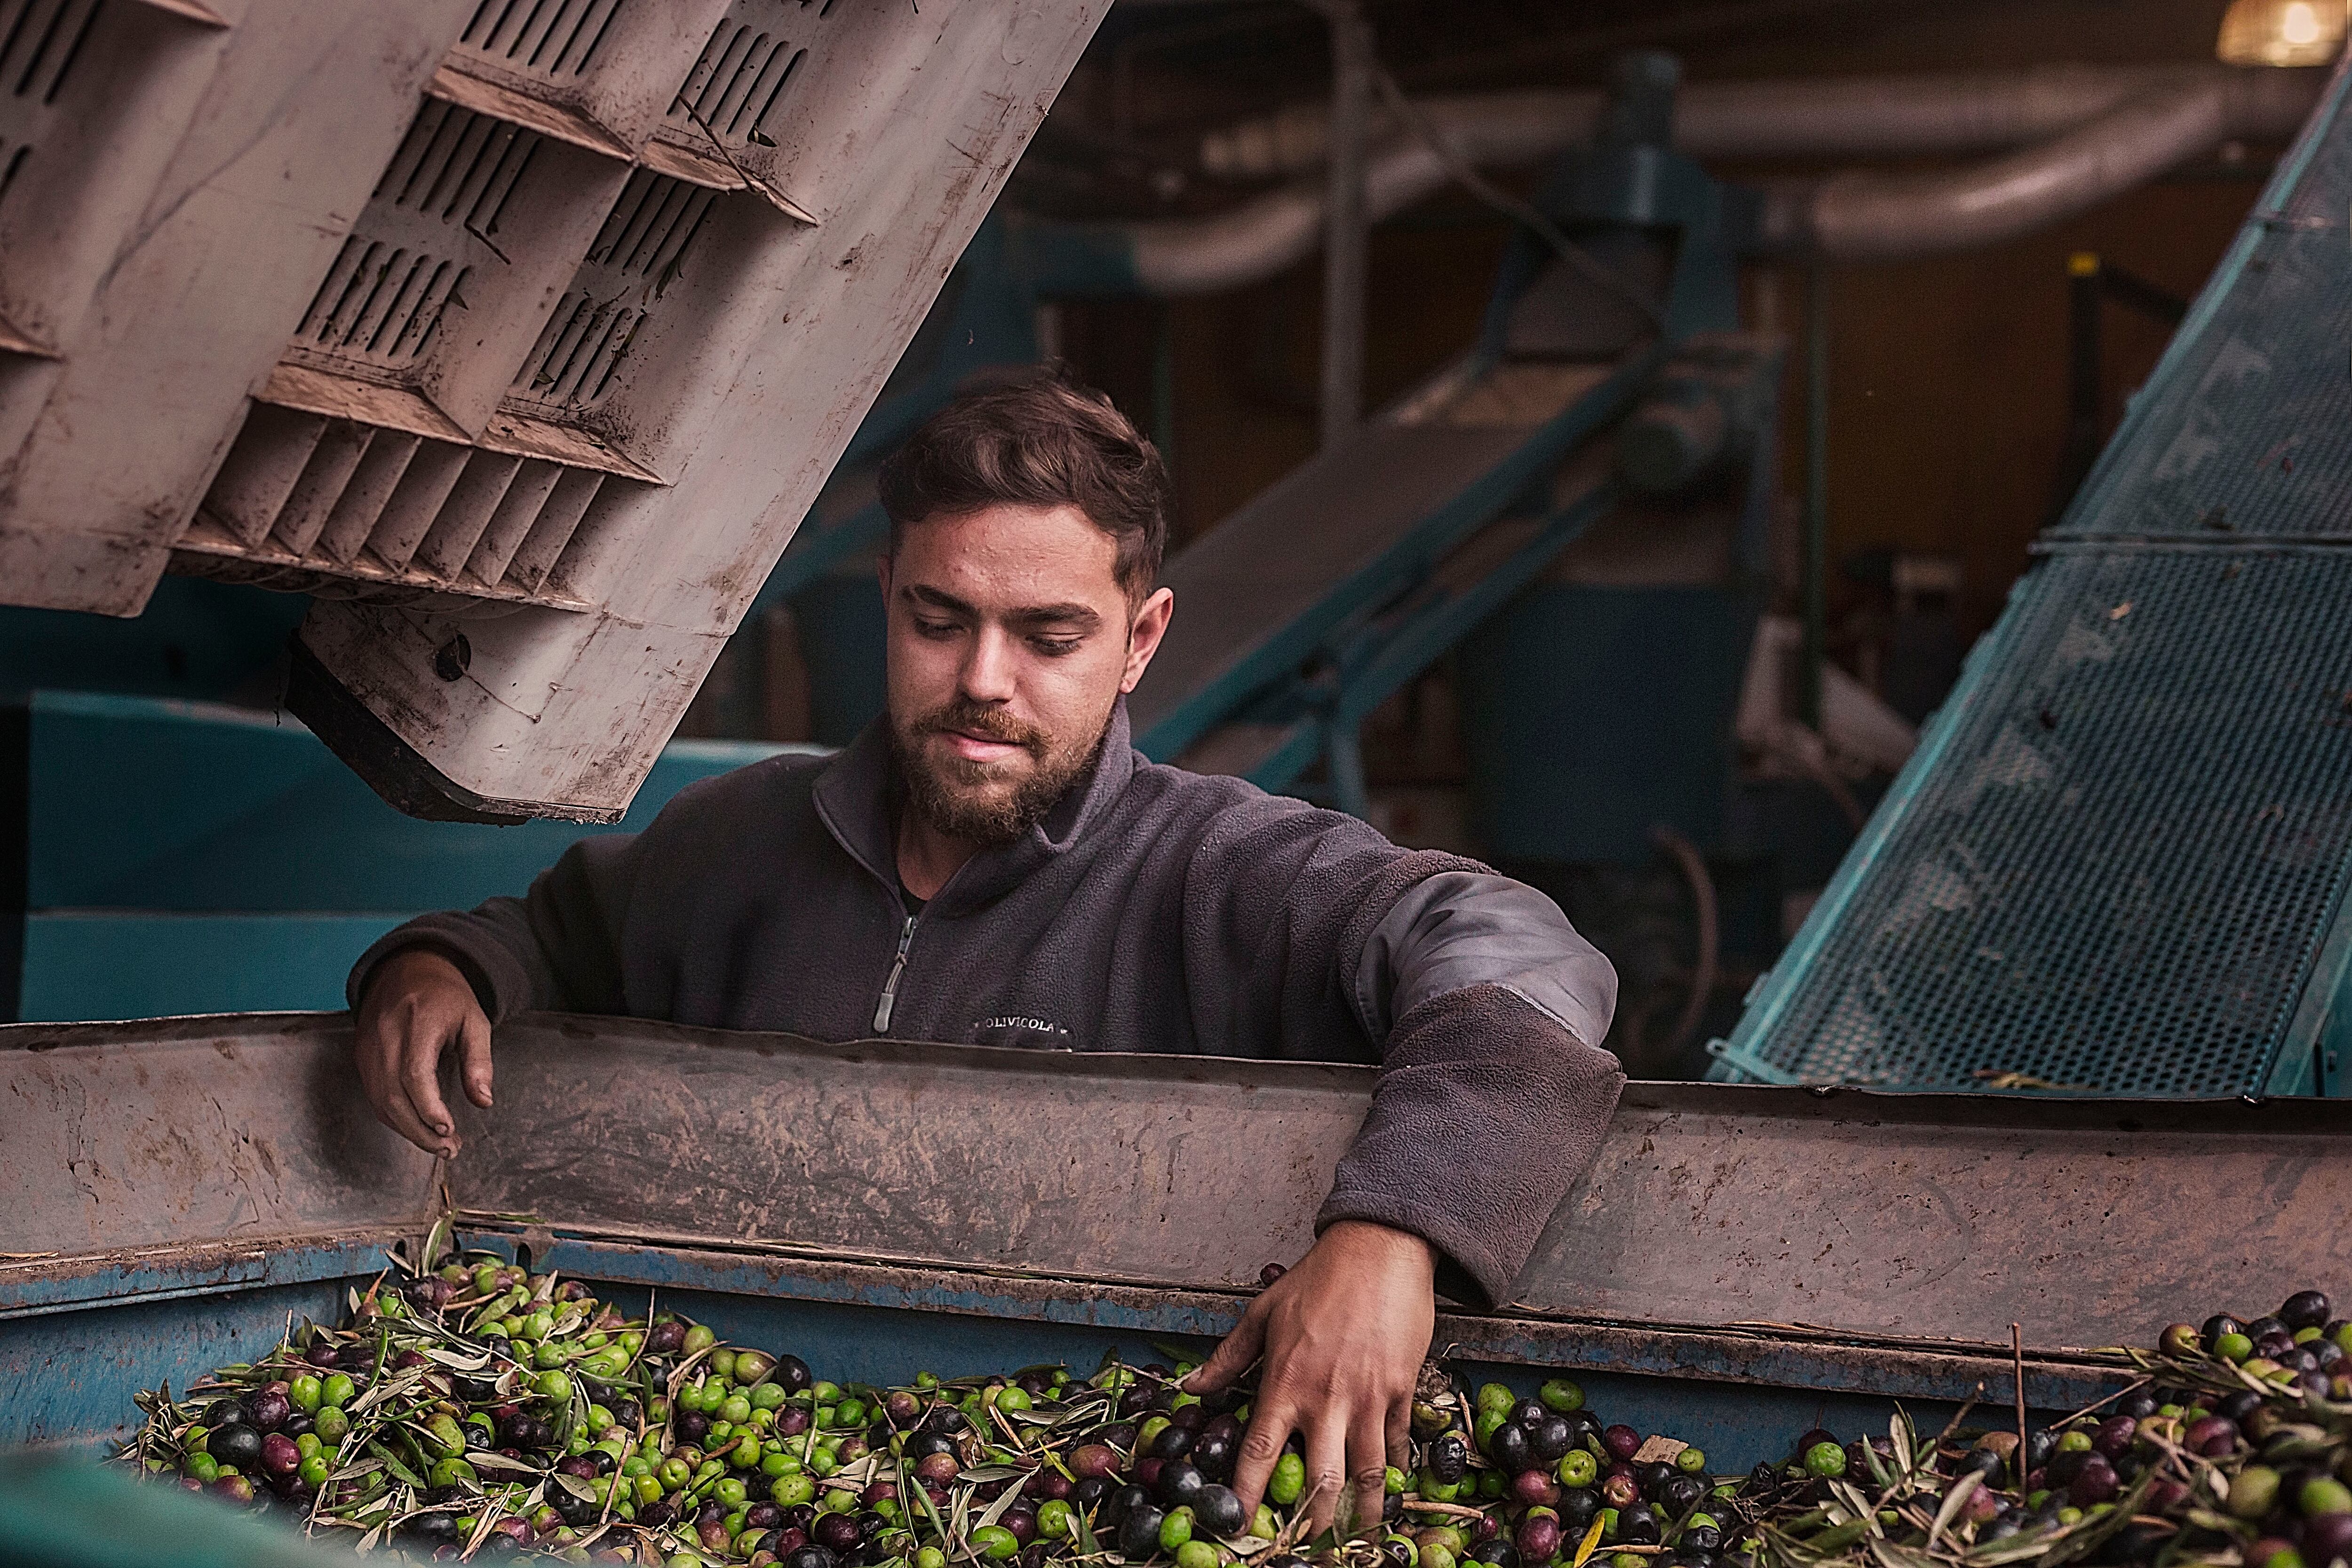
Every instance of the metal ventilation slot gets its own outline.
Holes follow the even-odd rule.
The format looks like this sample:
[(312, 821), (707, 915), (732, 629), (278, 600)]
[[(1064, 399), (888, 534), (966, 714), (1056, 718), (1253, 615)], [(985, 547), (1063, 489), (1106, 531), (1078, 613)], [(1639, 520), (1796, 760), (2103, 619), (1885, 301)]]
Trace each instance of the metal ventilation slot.
[(575, 534), (588, 509), (601, 490), (606, 476), (593, 470), (565, 469), (504, 571), (503, 583), (528, 595), (540, 595)]
[(779, 34), (739, 17), (744, 10), (773, 11), (781, 21), (785, 6), (740, 7), (719, 24), (679, 92), (670, 118), (697, 127), (720, 141), (755, 145), (774, 144), (765, 123), (807, 51)]
[(803, 73), (811, 33), (833, 9), (830, 3), (815, 7), (792, 0), (738, 0), (714, 30), (669, 108), (658, 138), (642, 151), (647, 167), (715, 189), (753, 188), (798, 221), (814, 224), (817, 219), (770, 178), (768, 151), (778, 146), (790, 85)]
[(632, 174), (581, 268), (510, 390), (510, 398), (551, 409), (578, 411), (593, 405), (610, 390), (616, 372), (642, 324), (683, 268), (689, 247), (719, 196), (714, 191), (641, 169)]
[(320, 433), (299, 479), (289, 492), (268, 531), (268, 545), (297, 558), (307, 553), (321, 533), (337, 500), (345, 490), (377, 432), (349, 420), (331, 420)]
[(266, 539), (301, 478), (330, 422), (322, 416), (256, 404), (200, 509), (236, 542), (251, 547)]
[[(0, 203), (5, 203), (52, 127), (74, 110), (71, 101), (60, 110), (57, 101), (107, 0), (0, 0)], [(47, 353), (35, 340), (23, 333), (12, 334), (30, 346), (0, 343), (16, 353)]]
[(425, 441), (417, 436), (378, 429), (341, 494), (337, 498), (314, 543), (315, 552), (338, 565), (349, 565), (358, 559), (373, 529)]
[(478, 449), (472, 453), (414, 555), (413, 565), (453, 584), (464, 571), (467, 561), (508, 492), (523, 461), (517, 457)]
[(515, 69), (551, 78), (581, 74), (593, 63), (598, 46), (622, 5), (620, 0), (484, 0), (461, 37), (459, 45)]
[(367, 552), (394, 571), (404, 571), (466, 468), (471, 449), (429, 439), (416, 452), (376, 521), (366, 542)]
[(483, 587), (496, 587), (541, 512), (548, 499), (566, 471), (561, 465), (540, 459), (524, 459), (520, 464), (495, 511), (491, 514), (465, 563), (462, 576)]

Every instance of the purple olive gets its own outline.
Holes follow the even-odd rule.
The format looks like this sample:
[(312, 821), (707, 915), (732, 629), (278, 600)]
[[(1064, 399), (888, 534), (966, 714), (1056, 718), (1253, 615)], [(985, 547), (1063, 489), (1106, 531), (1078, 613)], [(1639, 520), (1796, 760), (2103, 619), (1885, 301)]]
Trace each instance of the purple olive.
[(1070, 1454), (1068, 1463), (1073, 1474), (1082, 1479), (1089, 1477), (1108, 1478), (1117, 1474), (1120, 1466), (1119, 1457), (1116, 1450), (1104, 1444), (1095, 1443), (1081, 1446)]
[(271, 1384), (246, 1395), (241, 1402), (246, 1411), (248, 1422), (256, 1430), (265, 1433), (275, 1433), (281, 1427), (293, 1410), (283, 1385)]
[(1643, 1445), (1642, 1435), (1635, 1429), (1628, 1426), (1618, 1425), (1606, 1427), (1601, 1435), (1603, 1443), (1612, 1458), (1629, 1462)]
[(667, 1320), (653, 1325), (646, 1334), (644, 1349), (649, 1353), (656, 1355), (675, 1354), (682, 1346), (686, 1331), (684, 1325), (675, 1320)]
[(861, 1542), (862, 1533), (856, 1521), (848, 1515), (841, 1513), (825, 1513), (814, 1521), (810, 1538), (818, 1545), (836, 1553), (851, 1551)]
[(891, 1393), (884, 1402), (884, 1411), (894, 1426), (909, 1426), (919, 1418), (921, 1409), (920, 1402), (910, 1393), (901, 1390)]
[(331, 1369), (338, 1366), (339, 1353), (336, 1348), (323, 1340), (313, 1342), (307, 1351), (305, 1359), (310, 1366), (325, 1369)]
[(2119, 1479), (2105, 1456), (2095, 1452), (2087, 1458), (2065, 1489), (2075, 1506), (2085, 1509), (2114, 1500), (2120, 1489)]
[(1515, 1544), (1523, 1560), (1538, 1563), (1549, 1563), (1559, 1552), (1563, 1538), (1558, 1517), (1547, 1510), (1530, 1510), (1520, 1521), (1515, 1535)]
[(220, 1477), (209, 1485), (212, 1494), (237, 1504), (250, 1504), (256, 1500), (256, 1493), (249, 1478), (240, 1475)]
[(2190, 1425), (2183, 1435), (2184, 1444), (2193, 1452), (2208, 1458), (2226, 1456), (2233, 1450), (2239, 1436), (2239, 1427), (2235, 1422), (2221, 1415), (2208, 1415)]
[(289, 1476), (299, 1470), (302, 1456), (294, 1439), (279, 1432), (269, 1432), (263, 1436), (260, 1447), (260, 1462), (264, 1470), (273, 1476)]
[(2112, 1461), (2129, 1451), (2137, 1430), (2137, 1423), (2129, 1415), (2115, 1415), (2101, 1423), (2093, 1439), (2094, 1448)]

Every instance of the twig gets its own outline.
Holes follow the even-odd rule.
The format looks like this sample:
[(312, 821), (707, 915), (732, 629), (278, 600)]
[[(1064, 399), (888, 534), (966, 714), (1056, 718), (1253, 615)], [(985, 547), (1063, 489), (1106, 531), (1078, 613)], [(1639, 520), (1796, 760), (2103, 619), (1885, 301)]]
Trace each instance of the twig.
[(2011, 1325), (2014, 1377), (2014, 1394), (2018, 1445), (2016, 1459), (2019, 1485), (2023, 1487), (2028, 1471), (2026, 1405), (2021, 1324), (2013, 1321)]

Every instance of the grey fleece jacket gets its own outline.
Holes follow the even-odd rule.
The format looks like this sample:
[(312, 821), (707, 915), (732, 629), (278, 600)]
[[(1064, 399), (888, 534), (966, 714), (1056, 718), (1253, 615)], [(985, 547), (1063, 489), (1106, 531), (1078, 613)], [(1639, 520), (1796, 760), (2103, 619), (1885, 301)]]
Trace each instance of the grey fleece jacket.
[(1614, 972), (1548, 899), (1468, 859), (1396, 847), (1358, 819), (1265, 794), (1244, 782), (1153, 764), (1133, 750), (1122, 704), (1093, 774), (1022, 839), (976, 857), (911, 915), (896, 876), (894, 763), (878, 724), (835, 759), (775, 758), (689, 786), (641, 834), (581, 839), (520, 898), (408, 921), (363, 953), (347, 984), (354, 1007), (374, 966), (394, 950), (425, 943), (449, 951), (468, 972), (493, 1021), (530, 1008), (598, 1013), (840, 1040), (879, 1036), (1014, 1047), (1378, 1063), (1375, 1099), (1316, 1222), (1368, 1219), (1419, 1234), (1441, 1251), (1440, 1289), (1475, 1306), (1501, 1302), (1559, 1199), (1591, 1162), (1624, 1079), (1601, 1049), (1614, 1004)]

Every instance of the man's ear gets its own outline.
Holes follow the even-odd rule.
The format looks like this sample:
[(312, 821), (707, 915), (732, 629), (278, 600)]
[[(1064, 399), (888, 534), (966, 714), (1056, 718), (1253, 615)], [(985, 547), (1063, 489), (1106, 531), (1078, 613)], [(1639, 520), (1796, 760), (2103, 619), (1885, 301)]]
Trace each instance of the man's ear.
[(1130, 693), (1137, 688), (1163, 637), (1172, 616), (1173, 591), (1164, 586), (1157, 589), (1136, 613), (1130, 623), (1129, 647), (1120, 689), (1123, 693)]

